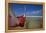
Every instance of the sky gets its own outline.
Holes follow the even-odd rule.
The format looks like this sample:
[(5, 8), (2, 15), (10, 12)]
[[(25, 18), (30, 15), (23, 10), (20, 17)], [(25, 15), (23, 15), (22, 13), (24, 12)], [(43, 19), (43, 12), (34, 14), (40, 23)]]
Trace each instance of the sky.
[(43, 6), (39, 4), (35, 5), (37, 4), (21, 4), (11, 3), (10, 6), (9, 6), (12, 11), (13, 14), (17, 16), (25, 15), (24, 14), (25, 12), (26, 16), (42, 16), (42, 12)]

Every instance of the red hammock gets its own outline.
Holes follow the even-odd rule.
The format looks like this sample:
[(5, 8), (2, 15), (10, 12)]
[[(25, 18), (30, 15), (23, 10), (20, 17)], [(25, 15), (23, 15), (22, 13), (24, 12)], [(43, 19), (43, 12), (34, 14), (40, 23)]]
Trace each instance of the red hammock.
[(19, 26), (23, 27), (25, 22), (25, 17), (21, 16), (18, 17)]

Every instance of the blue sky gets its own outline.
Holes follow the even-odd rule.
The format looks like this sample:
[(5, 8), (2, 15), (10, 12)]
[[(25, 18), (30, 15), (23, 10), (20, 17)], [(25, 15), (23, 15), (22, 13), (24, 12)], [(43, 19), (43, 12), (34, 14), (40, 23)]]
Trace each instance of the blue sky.
[[(15, 14), (17, 16), (23, 15), (25, 12), (27, 16), (42, 16), (42, 10), (43, 6), (41, 5), (29, 4), (18, 4), (12, 3), (10, 6), (11, 9), (14, 15)], [(25, 9), (26, 7), (26, 11)]]

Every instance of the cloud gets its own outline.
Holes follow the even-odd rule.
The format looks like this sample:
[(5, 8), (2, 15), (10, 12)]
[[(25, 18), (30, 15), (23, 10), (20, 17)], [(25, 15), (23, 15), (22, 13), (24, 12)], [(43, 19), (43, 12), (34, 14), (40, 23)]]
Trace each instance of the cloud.
[(37, 14), (41, 12), (42, 11), (39, 10), (31, 12), (33, 14)]
[(27, 17), (28, 16), (37, 15), (42, 12), (40, 11), (42, 10), (35, 10), (37, 11), (34, 11), (30, 12), (32, 11), (26, 12)]

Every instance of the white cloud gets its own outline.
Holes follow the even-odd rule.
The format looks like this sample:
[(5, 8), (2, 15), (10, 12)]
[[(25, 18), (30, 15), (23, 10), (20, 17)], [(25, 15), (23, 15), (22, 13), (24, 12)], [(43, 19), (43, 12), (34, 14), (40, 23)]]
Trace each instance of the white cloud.
[(38, 10), (34, 11), (30, 12), (32, 11), (28, 12), (26, 12), (26, 15), (29, 16), (38, 14), (42, 11), (41, 10)]

